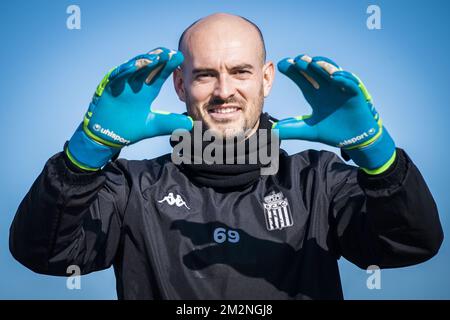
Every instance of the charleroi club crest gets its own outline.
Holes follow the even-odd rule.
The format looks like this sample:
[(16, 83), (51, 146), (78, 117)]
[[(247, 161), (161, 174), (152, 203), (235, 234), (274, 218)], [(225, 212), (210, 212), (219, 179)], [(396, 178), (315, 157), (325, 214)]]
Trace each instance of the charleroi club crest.
[(280, 230), (284, 228), (289, 227), (293, 225), (293, 220), (289, 204), (287, 199), (282, 192), (278, 192), (272, 191), (270, 194), (264, 197), (264, 210), (266, 221), (266, 225), (268, 230)]

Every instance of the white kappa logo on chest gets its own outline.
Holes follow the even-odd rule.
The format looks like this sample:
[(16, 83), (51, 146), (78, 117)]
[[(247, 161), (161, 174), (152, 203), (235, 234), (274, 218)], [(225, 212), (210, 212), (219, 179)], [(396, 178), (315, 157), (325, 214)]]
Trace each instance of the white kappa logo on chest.
[(175, 198), (174, 194), (171, 191), (169, 194), (162, 199), (158, 201), (158, 203), (162, 203), (165, 202), (169, 205), (172, 206), (174, 205), (178, 207), (182, 207), (183, 206), (190, 210), (186, 203), (178, 193)]

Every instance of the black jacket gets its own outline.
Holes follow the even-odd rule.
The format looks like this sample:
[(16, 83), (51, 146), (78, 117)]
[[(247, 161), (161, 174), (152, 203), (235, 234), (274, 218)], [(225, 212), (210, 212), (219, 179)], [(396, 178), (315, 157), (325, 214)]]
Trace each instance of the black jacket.
[(10, 250), (16, 259), (35, 272), (52, 275), (66, 275), (68, 265), (78, 265), (84, 274), (114, 266), (117, 282), (118, 297), (124, 299), (343, 299), (337, 261), (342, 256), (363, 269), (373, 264), (383, 268), (406, 266), (423, 262), (436, 254), (443, 240), (443, 234), (434, 200), (417, 168), (402, 150), (398, 149), (398, 157), (393, 167), (379, 177), (371, 177), (354, 167), (346, 164), (332, 152), (309, 150), (291, 156), (281, 154), (279, 172), (272, 176), (261, 176), (257, 182), (244, 190), (223, 192), (194, 184), (170, 159), (170, 155), (144, 161), (115, 160), (98, 173), (77, 173), (69, 169), (63, 152), (51, 158), (20, 205), (10, 230)]

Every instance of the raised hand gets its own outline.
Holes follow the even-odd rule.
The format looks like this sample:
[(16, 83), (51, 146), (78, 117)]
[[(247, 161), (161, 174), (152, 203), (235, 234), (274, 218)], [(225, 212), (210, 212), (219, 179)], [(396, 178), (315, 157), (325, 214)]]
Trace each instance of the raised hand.
[(316, 57), (312, 58), (306, 55), (299, 55), (295, 59), (287, 58), (278, 63), (278, 69), (294, 81), (301, 90), (305, 98), (311, 106), (313, 112), (309, 115), (296, 117), (281, 120), (274, 125), (274, 129), (279, 129), (280, 139), (299, 139), (320, 142), (332, 146), (342, 148), (352, 159), (356, 164), (370, 174), (377, 174), (385, 171), (395, 161), (395, 144), (387, 131), (383, 126), (380, 118), (372, 103), (372, 99), (364, 85), (354, 74), (343, 70), (333, 61), (324, 57)]

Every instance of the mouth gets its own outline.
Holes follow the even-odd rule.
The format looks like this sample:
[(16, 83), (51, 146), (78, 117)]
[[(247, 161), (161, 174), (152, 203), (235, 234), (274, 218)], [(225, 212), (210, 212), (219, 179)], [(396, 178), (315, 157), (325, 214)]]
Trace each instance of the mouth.
[(238, 118), (241, 114), (242, 112), (242, 108), (238, 106), (234, 105), (217, 105), (219, 106), (214, 106), (208, 109), (207, 111), (211, 118), (217, 121), (229, 120), (233, 120)]

